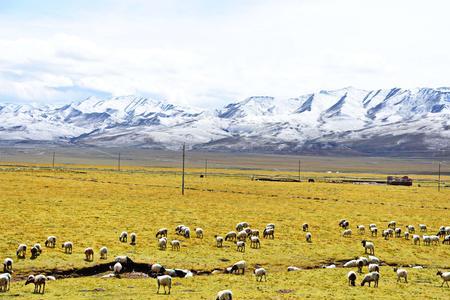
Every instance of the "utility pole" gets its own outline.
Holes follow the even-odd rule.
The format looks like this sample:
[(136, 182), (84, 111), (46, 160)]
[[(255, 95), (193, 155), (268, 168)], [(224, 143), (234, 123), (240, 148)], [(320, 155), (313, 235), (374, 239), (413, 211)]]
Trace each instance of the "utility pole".
[(441, 162), (439, 162), (438, 167), (438, 192), (440, 192), (440, 191), (441, 182), (440, 184), (441, 179), (440, 181), (441, 175)]
[(118, 171), (120, 171), (121, 167), (121, 155), (119, 151), (118, 158)]
[(205, 167), (204, 176), (206, 179), (207, 176), (208, 162), (207, 158), (205, 161)]
[(298, 179), (300, 183), (301, 181), (301, 160), (299, 160), (298, 163)]
[(53, 152), (52, 159), (52, 167), (54, 170), (55, 166), (55, 152)]
[(185, 183), (185, 143), (183, 143), (183, 145), (182, 152), (183, 150), (182, 157), (182, 195), (184, 195)]

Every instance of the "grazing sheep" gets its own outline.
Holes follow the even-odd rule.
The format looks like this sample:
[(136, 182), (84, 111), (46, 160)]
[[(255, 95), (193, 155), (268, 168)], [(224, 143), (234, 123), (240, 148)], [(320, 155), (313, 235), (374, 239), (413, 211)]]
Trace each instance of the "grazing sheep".
[(244, 230), (243, 230), (237, 233), (237, 240), (240, 241), (244, 241), (246, 240), (248, 236), (246, 231)]
[(123, 267), (121, 263), (120, 262), (116, 262), (113, 267), (113, 269), (115, 276), (120, 277), (120, 275), (119, 275), (123, 269)]
[(395, 234), (396, 238), (400, 238), (401, 236), (401, 231), (402, 233), (401, 228), (395, 228)]
[(389, 230), (384, 230), (382, 233), (382, 238), (383, 236), (385, 240), (388, 240), (390, 235), (389, 232)]
[(5, 273), (10, 273), (12, 270), (13, 261), (12, 258), (7, 258), (5, 259), (4, 260), (3, 265), (3, 269)]
[(302, 226), (302, 230), (305, 232), (309, 230), (309, 226), (308, 223), (304, 223)]
[(123, 255), (119, 256), (116, 256), (114, 260), (114, 262), (119, 262), (123, 265), (125, 265), (129, 266), (133, 263), (131, 259), (127, 256)]
[[(181, 235), (182, 233), (182, 232), (186, 226), (184, 225), (178, 225), (175, 230), (176, 234)], [(164, 227), (163, 229), (165, 229)]]
[(270, 223), (266, 225), (266, 228), (270, 228), (275, 229), (275, 224), (271, 223)]
[(217, 293), (216, 300), (232, 300), (233, 295), (231, 290), (222, 290)]
[(236, 231), (241, 231), (246, 228), (250, 226), (249, 225), (247, 222), (241, 222), (237, 224), (236, 227)]
[(256, 281), (260, 281), (261, 282), (263, 277), (264, 277), (264, 281), (267, 281), (266, 276), (267, 273), (265, 269), (261, 267), (254, 269), (254, 273), (256, 277)]
[[(404, 226), (407, 228), (408, 232), (413, 233), (415, 233), (415, 227), (412, 225), (406, 225), (408, 226)], [(420, 228), (420, 225), (419, 226)]]
[(137, 234), (133, 232), (133, 233), (130, 234), (130, 238), (131, 240), (130, 244), (132, 245), (136, 245)]
[(396, 221), (390, 221), (388, 225), (388, 228), (390, 228), (394, 229), (396, 226)]
[(293, 266), (289, 266), (287, 269), (288, 272), (298, 271), (302, 269), (301, 268)]
[(25, 285), (32, 283), (35, 285), (34, 292), (35, 293), (39, 293), (44, 294), (45, 290), (46, 281), (49, 280), (54, 280), (54, 277), (52, 276), (47, 277), (44, 275), (40, 274), (40, 275), (33, 276), (35, 275), (29, 275), (26, 282), (25, 281)]
[(343, 231), (342, 236), (345, 237), (351, 237), (352, 233), (352, 230), (351, 229), (347, 229)]
[(173, 250), (180, 251), (181, 244), (179, 240), (172, 240), (171, 243), (171, 249)]
[(381, 271), (379, 269), (379, 265), (377, 264), (369, 264), (368, 269), (369, 272), (377, 272)]
[(26, 250), (27, 248), (26, 244), (20, 244), (17, 249), (16, 254), (17, 257), (20, 258), (25, 258), (26, 254)]
[(215, 236), (216, 244), (217, 248), (221, 248), (223, 245), (223, 239), (224, 241), (223, 237), (216, 235)]
[(359, 257), (358, 260), (362, 261), (364, 266), (370, 265), (369, 264), (369, 260), (365, 257)]
[(377, 227), (375, 223), (371, 223), (370, 225), (369, 223), (369, 228)]
[(183, 231), (182, 233), (183, 237), (188, 238), (190, 238), (190, 228), (188, 227), (184, 227)]
[(244, 230), (247, 234), (248, 237), (250, 237), (253, 231), (251, 228), (245, 228)]
[(393, 268), (394, 272), (396, 272), (397, 276), (397, 282), (399, 282), (401, 278), (404, 278), (405, 279), (405, 283), (408, 283), (407, 278), (407, 271), (405, 269), (401, 269), (400, 267), (400, 269), (396, 267)]
[(374, 250), (375, 246), (374, 246), (373, 242), (369, 242), (369, 241), (364, 240), (360, 242), (362, 243), (362, 245), (365, 249), (365, 253), (368, 253), (369, 250), (369, 254), (374, 255)]
[(259, 230), (253, 229), (252, 229), (249, 235), (251, 237), (259, 237), (260, 233), (259, 235)]
[(423, 232), (427, 232), (427, 226), (424, 224), (419, 224), (420, 231)]
[(410, 234), (407, 230), (404, 234), (404, 236), (405, 240), (409, 240)]
[(69, 241), (62, 243), (62, 248), (64, 248), (65, 253), (68, 254), (72, 254), (73, 247), (73, 243)]
[(349, 223), (346, 219), (342, 219), (341, 221), (340, 219), (339, 226), (342, 227), (344, 229), (349, 229), (347, 228), (351, 225)]
[(269, 238), (274, 239), (274, 228), (265, 228), (263, 232), (263, 238)]
[(127, 242), (128, 237), (128, 233), (125, 231), (124, 231), (120, 234), (119, 239), (119, 241), (124, 243)]
[(354, 286), (355, 286), (355, 282), (357, 277), (356, 273), (353, 271), (349, 271), (351, 272), (348, 272), (347, 276), (349, 284), (349, 285)]
[(378, 283), (380, 275), (378, 272), (372, 272), (367, 274), (366, 274), (363, 279), (361, 283), (361, 286), (364, 286), (366, 282), (367, 283), (369, 284), (369, 288), (371, 284), (371, 282), (375, 282), (374, 287), (378, 287)]
[(372, 236), (377, 236), (378, 229), (376, 228), (378, 227), (370, 227), (371, 235)]
[(387, 231), (390, 237), (393, 237), (394, 235), (394, 229), (390, 228), (388, 228)]
[(362, 273), (362, 269), (364, 265), (364, 262), (360, 259), (357, 260), (358, 273), (362, 274), (360, 273)]
[(450, 281), (450, 272), (445, 272), (439, 271), (435, 274), (439, 276), (443, 279), (443, 284), (442, 282), (441, 286), (442, 288), (445, 282), (448, 288), (449, 286), (448, 281)]
[(163, 286), (164, 290), (164, 294), (166, 294), (166, 285), (168, 288), (168, 293), (169, 295), (171, 291), (172, 281), (172, 277), (168, 275), (160, 275), (162, 276), (157, 276), (157, 284), (158, 288), (157, 290), (157, 294), (159, 294), (160, 286)]
[(225, 241), (236, 241), (237, 237), (237, 236), (236, 232), (232, 231), (228, 233), (227, 233), (225, 237)]
[(239, 252), (245, 252), (245, 242), (243, 241), (240, 241), (236, 242), (237, 249), (235, 249)]
[[(168, 229), (166, 228), (162, 228), (158, 230), (155, 237), (157, 238), (166, 237), (167, 237), (168, 231)], [(177, 227), (176, 232), (179, 234), (181, 232), (182, 228), (183, 227), (185, 227), (184, 225), (180, 225), (178, 226), (182, 226), (182, 227)]]
[(364, 234), (365, 232), (365, 226), (363, 225), (358, 225), (357, 227), (359, 234)]
[(370, 255), (368, 255), (368, 263), (371, 263), (380, 264), (380, 259), (374, 256)]
[(412, 238), (412, 239), (414, 243), (414, 245), (419, 244), (420, 246), (420, 236), (415, 234), (414, 234)]
[(39, 256), (39, 251), (37, 247), (33, 246), (30, 250), (31, 255), (31, 259), (33, 259), (37, 258), (38, 254)]
[(195, 228), (196, 237), (199, 238), (203, 239), (201, 238), (203, 238), (203, 234), (204, 232), (202, 228)]
[(306, 242), (311, 243), (312, 241), (312, 234), (309, 232), (307, 232), (305, 236), (306, 240)]
[(101, 247), (99, 251), (100, 253), (100, 259), (107, 259), (108, 251), (107, 247), (103, 246), (105, 247)]
[(5, 292), (10, 290), (10, 286), (12, 277), (10, 273), (3, 273), (5, 274), (0, 274), (0, 292)]
[(431, 236), (429, 236), (432, 244), (437, 245), (438, 245), (440, 240), (439, 241), (439, 236), (433, 235)]
[(55, 248), (56, 246), (56, 237), (54, 236), (48, 236), (46, 242), (45, 240), (45, 245), (46, 247)]
[(446, 235), (448, 236), (445, 236), (442, 242), (442, 244), (445, 244), (450, 245), (450, 235)]
[(158, 246), (160, 250), (166, 250), (167, 244), (167, 238), (165, 237), (163, 237), (159, 239), (158, 242)]
[(351, 260), (347, 262), (342, 266), (344, 267), (357, 267), (358, 265), (359, 260), (355, 259), (354, 259), (352, 260)]
[(424, 245), (429, 245), (427, 246), (431, 245), (431, 237), (429, 236), (423, 235), (422, 238)]
[(242, 260), (242, 261), (237, 262), (231, 266), (230, 273), (233, 273), (238, 274), (239, 270), (240, 270), (242, 275), (244, 275), (246, 266), (246, 262)]
[(85, 249), (84, 254), (85, 252), (85, 257), (86, 261), (93, 261), (94, 257), (94, 252), (93, 248), (89, 247)]
[(161, 264), (156, 263), (151, 265), (151, 272), (157, 274), (163, 274), (167, 271), (166, 270)]
[(251, 248), (252, 248), (256, 249), (261, 247), (260, 245), (260, 241), (259, 237), (255, 236), (252, 236), (251, 239)]

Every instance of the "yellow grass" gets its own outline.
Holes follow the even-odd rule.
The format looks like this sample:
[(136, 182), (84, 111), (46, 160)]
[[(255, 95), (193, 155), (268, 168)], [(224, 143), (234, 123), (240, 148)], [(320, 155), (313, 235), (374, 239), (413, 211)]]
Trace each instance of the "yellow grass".
[[(172, 173), (137, 172), (131, 168), (122, 172), (88, 169), (72, 172), (68, 170), (17, 169), (11, 168), (0, 171), (0, 258), (13, 257), (16, 278), (40, 270), (80, 268), (100, 263), (97, 250), (103, 245), (109, 247), (111, 260), (115, 255), (128, 255), (135, 261), (152, 263), (159, 262), (167, 267), (206, 270), (226, 267), (238, 260), (245, 259), (251, 270), (256, 263), (264, 266), (270, 273), (267, 283), (257, 283), (250, 274), (243, 276), (222, 275), (200, 276), (189, 279), (175, 279), (171, 299), (212, 299), (218, 290), (232, 288), (237, 299), (256, 299), (266, 297), (277, 299), (292, 299), (308, 297), (348, 297), (359, 298), (363, 296), (387, 298), (444, 298), (450, 296), (450, 289), (440, 289), (440, 279), (435, 275), (437, 268), (449, 268), (450, 245), (416, 246), (402, 239), (385, 240), (356, 234), (355, 225), (376, 223), (380, 229), (386, 227), (389, 220), (396, 220), (402, 229), (408, 224), (426, 223), (433, 234), (440, 225), (450, 225), (450, 191), (445, 189), (439, 193), (433, 188), (355, 185), (349, 184), (259, 182), (250, 180), (251, 171), (240, 172), (246, 176), (210, 176), (200, 179), (198, 174), (186, 176), (186, 196), (181, 196), (179, 187), (180, 175)], [(376, 255), (389, 264), (416, 264), (428, 266), (423, 270), (410, 269), (411, 282), (407, 285), (397, 283), (390, 267), (384, 267), (379, 289), (347, 286), (345, 275), (349, 269), (324, 270), (320, 269), (286, 273), (287, 266), (314, 267), (341, 260), (351, 259), (364, 253), (360, 241), (364, 238), (374, 240), (376, 247)], [(48, 284), (46, 297), (98, 298), (102, 297), (157, 298), (155, 279), (102, 279), (95, 277), (57, 280)], [(225, 235), (240, 221), (246, 221), (261, 232), (267, 223), (276, 223), (276, 239), (262, 241), (261, 249), (246, 249), (245, 253), (236, 252), (234, 244), (227, 242), (222, 249), (216, 249), (213, 236), (217, 234)], [(181, 238), (173, 233), (177, 224), (185, 224), (191, 228), (202, 227), (205, 231), (204, 239), (183, 239), (181, 252), (158, 251), (155, 233), (161, 227), (169, 227), (169, 239)], [(19, 243), (43, 243), (48, 235), (57, 235), (59, 246), (55, 249), (45, 248), (43, 254), (35, 260), (16, 260), (15, 251)], [(354, 233), (352, 238), (342, 238), (337, 224), (340, 218), (348, 218)], [(23, 281), (17, 281), (6, 295), (31, 296), (32, 286), (23, 287)], [(120, 243), (117, 238), (122, 230), (138, 233), (137, 246)], [(83, 249), (88, 246), (96, 248), (95, 262), (84, 262)], [(307, 221), (314, 238), (311, 244), (305, 243), (301, 225)], [(63, 253), (60, 244), (67, 239), (74, 242), (74, 253), (70, 256)], [(218, 173), (236, 173), (236, 170), (213, 170)], [(189, 170), (192, 174), (202, 170)], [(88, 291), (99, 287), (101, 291)], [(274, 173), (260, 171), (270, 176)], [(366, 176), (358, 173), (350, 176)], [(293, 290), (283, 293), (279, 290)]]

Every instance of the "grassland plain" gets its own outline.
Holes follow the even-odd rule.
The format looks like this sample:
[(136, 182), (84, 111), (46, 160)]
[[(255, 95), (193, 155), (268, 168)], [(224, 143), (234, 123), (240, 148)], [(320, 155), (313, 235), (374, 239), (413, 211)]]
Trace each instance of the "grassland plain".
[[(179, 187), (180, 175), (170, 169), (158, 169), (141, 172), (131, 168), (117, 172), (94, 167), (87, 168), (47, 170), (39, 168), (26, 168), (4, 167), (0, 172), (0, 231), (0, 258), (14, 257), (18, 243), (43, 243), (46, 237), (52, 234), (58, 236), (58, 243), (68, 240), (74, 241), (74, 255), (65, 255), (61, 248), (47, 249), (36, 259), (15, 260), (15, 279), (11, 290), (2, 297), (32, 297), (32, 287), (23, 285), (23, 276), (42, 270), (81, 268), (99, 263), (97, 252), (93, 263), (84, 261), (83, 249), (90, 246), (97, 250), (104, 245), (110, 249), (110, 259), (117, 255), (128, 255), (135, 261), (153, 263), (158, 262), (168, 267), (208, 270), (226, 267), (238, 260), (245, 259), (251, 268), (256, 264), (262, 264), (269, 272), (267, 283), (257, 283), (249, 271), (245, 276), (220, 275), (198, 276), (188, 279), (175, 279), (171, 299), (213, 299), (216, 292), (230, 287), (238, 299), (354, 298), (368, 297), (387, 298), (416, 298), (445, 299), (450, 297), (450, 288), (440, 288), (441, 281), (435, 274), (437, 269), (450, 269), (450, 246), (415, 246), (409, 241), (394, 238), (386, 241), (379, 237), (359, 236), (354, 228), (358, 224), (376, 223), (382, 229), (391, 220), (396, 220), (402, 228), (408, 224), (426, 223), (433, 234), (442, 225), (450, 225), (450, 190), (445, 188), (439, 193), (431, 187), (404, 187), (321, 183), (291, 183), (250, 181), (252, 171), (240, 171), (242, 176), (227, 176), (237, 170), (210, 170), (223, 176), (199, 177), (196, 169), (188, 170), (186, 196), (181, 196)], [(89, 298), (159, 299), (154, 279), (102, 279), (94, 277), (62, 279), (48, 283), (45, 298)], [(427, 266), (423, 270), (410, 269), (410, 284), (398, 283), (390, 267), (383, 267), (380, 288), (348, 287), (345, 276), (349, 269), (316, 269), (324, 264), (351, 259), (364, 253), (360, 241), (364, 238), (374, 240), (376, 247), (375, 254), (388, 264), (405, 265), (415, 264)], [(245, 253), (236, 252), (234, 244), (227, 242), (223, 249), (215, 248), (214, 234), (226, 234), (240, 221), (247, 221), (254, 228), (262, 230), (267, 223), (276, 223), (276, 239), (262, 241), (261, 249), (246, 249)], [(155, 231), (162, 227), (170, 228), (169, 238), (180, 238), (173, 233), (177, 224), (185, 224), (191, 228), (202, 227), (205, 231), (204, 239), (183, 239), (181, 252), (157, 250)], [(348, 218), (355, 233), (352, 238), (343, 238), (337, 225), (340, 218)], [(137, 246), (119, 243), (118, 236), (124, 230), (138, 233)], [(311, 244), (305, 243), (301, 225), (307, 221), (314, 238)], [(291, 265), (314, 269), (288, 273), (285, 268)], [(273, 175), (270, 171), (257, 171), (262, 174)], [(352, 174), (348, 176), (375, 176), (364, 174)], [(310, 172), (305, 177), (318, 175)]]

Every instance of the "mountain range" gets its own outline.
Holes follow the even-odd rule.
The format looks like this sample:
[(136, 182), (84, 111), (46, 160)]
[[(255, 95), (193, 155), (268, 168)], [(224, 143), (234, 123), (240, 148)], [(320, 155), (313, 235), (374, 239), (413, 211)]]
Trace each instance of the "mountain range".
[(165, 101), (159, 101), (137, 96), (125, 96), (102, 99), (92, 97), (62, 106), (0, 104), (0, 142), (12, 144), (37, 143), (72, 144), (91, 146), (114, 147), (137, 147), (157, 149), (179, 149), (183, 142), (191, 149), (213, 151), (234, 151), (283, 153), (369, 155), (448, 155), (450, 151), (450, 88), (432, 88), (363, 90), (350, 87), (337, 90), (321, 91), (292, 98), (279, 98), (267, 96), (256, 96), (213, 110), (203, 110), (195, 108), (178, 106)]

